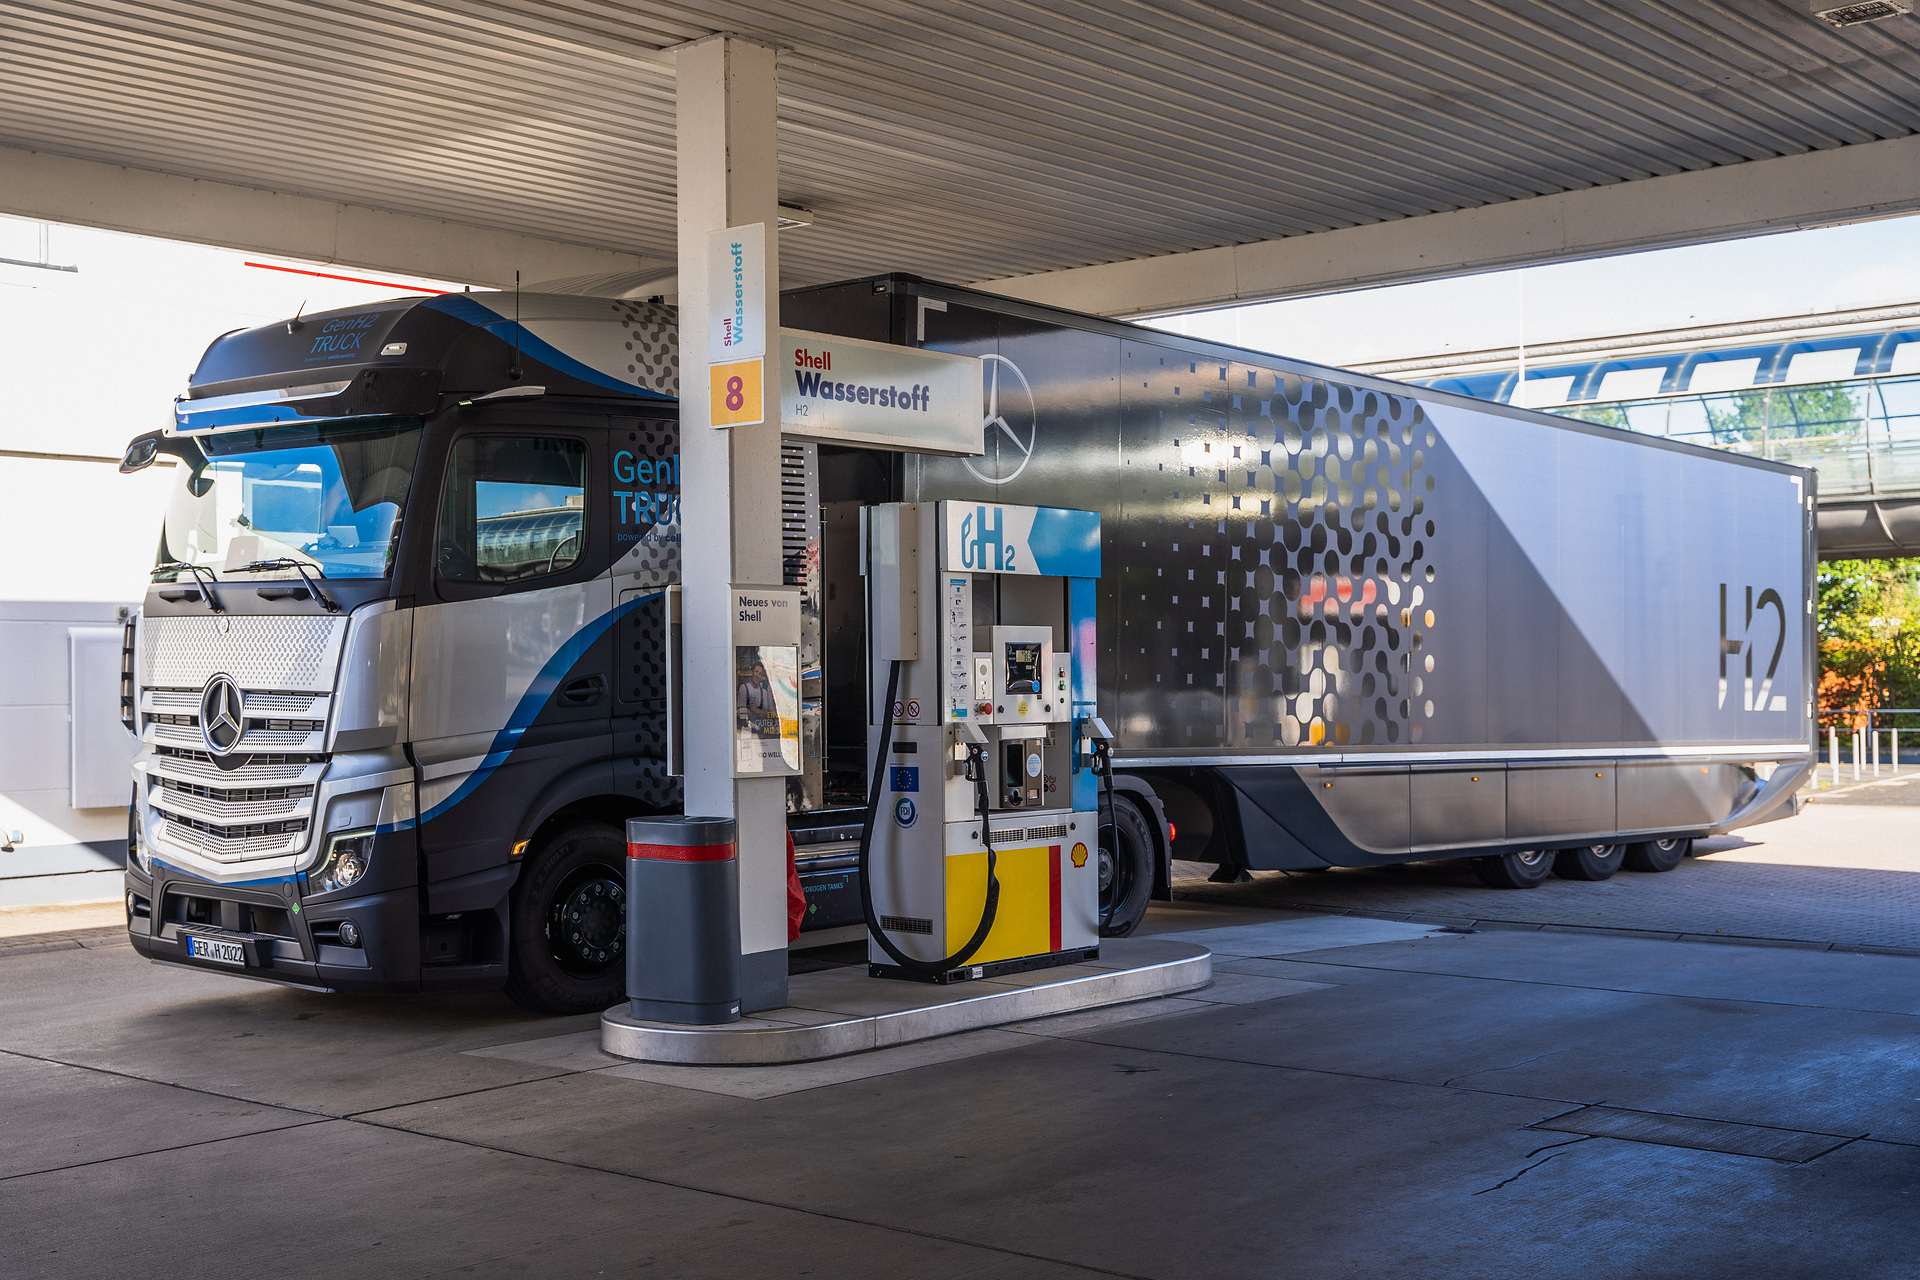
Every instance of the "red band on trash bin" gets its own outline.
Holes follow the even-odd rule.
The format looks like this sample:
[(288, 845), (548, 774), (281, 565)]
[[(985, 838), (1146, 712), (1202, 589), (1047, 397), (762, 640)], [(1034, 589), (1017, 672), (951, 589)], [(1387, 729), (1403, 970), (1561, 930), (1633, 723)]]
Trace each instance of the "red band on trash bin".
[(718, 844), (698, 846), (686, 846), (634, 843), (628, 843), (628, 854), (629, 858), (681, 861), (721, 861), (735, 859), (736, 849), (733, 844)]

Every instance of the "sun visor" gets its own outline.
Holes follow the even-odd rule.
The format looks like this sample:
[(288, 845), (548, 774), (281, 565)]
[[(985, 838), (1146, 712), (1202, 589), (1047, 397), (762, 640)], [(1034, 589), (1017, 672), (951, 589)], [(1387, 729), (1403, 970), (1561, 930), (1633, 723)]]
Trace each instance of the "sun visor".
[(402, 415), (424, 415), (438, 404), (441, 376), (439, 369), (392, 367), (373, 369), (348, 367), (325, 370), (322, 381), (305, 381), (289, 386), (263, 386), (211, 395), (192, 394), (175, 400), (175, 433), (191, 433), (291, 422)]

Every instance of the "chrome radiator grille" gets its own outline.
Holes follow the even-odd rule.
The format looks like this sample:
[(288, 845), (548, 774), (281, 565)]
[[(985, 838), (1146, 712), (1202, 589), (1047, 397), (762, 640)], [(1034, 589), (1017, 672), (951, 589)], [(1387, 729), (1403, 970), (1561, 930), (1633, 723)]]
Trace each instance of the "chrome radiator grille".
[[(154, 820), (148, 827), (157, 853), (164, 858), (170, 849), (226, 864), (288, 855), (306, 849), (314, 827), (317, 790), (327, 768), (326, 739), (346, 619), (333, 617), (216, 617), (210, 614), (141, 619), (131, 707), (142, 739), (154, 749), (147, 759), (146, 803)], [(201, 728), (202, 698), (215, 675), (227, 676), (239, 690), (239, 735), (225, 755), (216, 759)]]

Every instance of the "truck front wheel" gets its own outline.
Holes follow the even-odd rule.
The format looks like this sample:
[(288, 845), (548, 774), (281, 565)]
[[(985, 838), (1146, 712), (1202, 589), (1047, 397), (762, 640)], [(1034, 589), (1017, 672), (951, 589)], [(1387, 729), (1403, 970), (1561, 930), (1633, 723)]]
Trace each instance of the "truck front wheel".
[(535, 1012), (563, 1015), (602, 1011), (620, 1001), (625, 991), (625, 842), (620, 832), (605, 823), (580, 823), (542, 842), (514, 889), (507, 995)]

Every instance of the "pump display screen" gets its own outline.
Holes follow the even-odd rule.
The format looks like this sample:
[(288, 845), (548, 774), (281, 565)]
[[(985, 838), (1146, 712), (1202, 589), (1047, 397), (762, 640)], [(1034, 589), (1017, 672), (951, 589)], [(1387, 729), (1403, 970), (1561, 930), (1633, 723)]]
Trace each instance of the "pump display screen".
[(1043, 651), (1041, 644), (1029, 642), (1010, 642), (1005, 644), (1006, 694), (1027, 694), (1038, 695), (1041, 691)]

